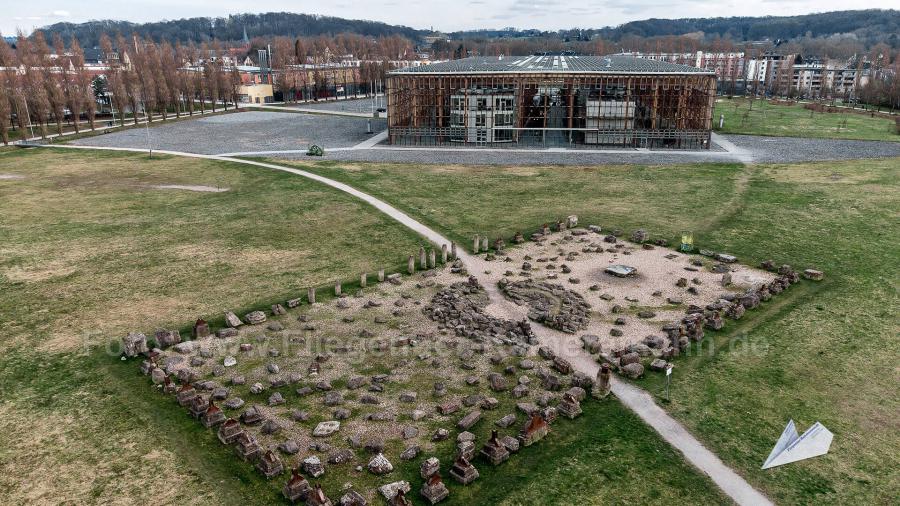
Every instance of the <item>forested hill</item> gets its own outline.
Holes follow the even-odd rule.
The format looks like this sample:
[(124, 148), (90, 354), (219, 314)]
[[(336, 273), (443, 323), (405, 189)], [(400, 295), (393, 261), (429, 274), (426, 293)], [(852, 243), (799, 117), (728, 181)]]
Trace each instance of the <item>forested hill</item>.
[(242, 40), (245, 28), (249, 38), (257, 36), (306, 36), (333, 35), (341, 33), (353, 33), (372, 37), (398, 35), (414, 40), (418, 39), (423, 32), (408, 27), (364, 20), (354, 20), (332, 17), (303, 14), (270, 12), (261, 14), (241, 14), (220, 18), (201, 17), (145, 23), (107, 20), (78, 23), (58, 23), (41, 29), (49, 38), (58, 32), (67, 42), (74, 35), (83, 47), (96, 47), (102, 33), (114, 36), (118, 33), (128, 36), (132, 33), (158, 41), (202, 42), (211, 40), (232, 41)]
[[(700, 35), (707, 40), (720, 37), (737, 42), (760, 40), (789, 40), (807, 37), (826, 38), (835, 35), (852, 38), (867, 47), (883, 42), (894, 48), (900, 48), (900, 10), (868, 10), (840, 11), (792, 16), (662, 19), (650, 19), (630, 22), (616, 27), (598, 28), (582, 28), (552, 32), (529, 29), (515, 30), (477, 30), (451, 33), (453, 39), (489, 39), (500, 38), (561, 37), (565, 40), (587, 40), (598, 37), (611, 41), (619, 41), (628, 36), (647, 37), (689, 35)], [(49, 36), (58, 33), (67, 41), (74, 35), (84, 47), (96, 47), (102, 33), (128, 35), (132, 33), (158, 41), (200, 42), (213, 40), (236, 41), (242, 39), (245, 28), (249, 38), (279, 36), (304, 37), (350, 33), (373, 37), (398, 35), (414, 41), (420, 41), (428, 31), (380, 22), (303, 14), (270, 12), (262, 14), (242, 14), (219, 18), (202, 17), (145, 23), (104, 20), (77, 24), (59, 23), (41, 28)]]
[(736, 41), (748, 41), (764, 39), (791, 39), (804, 36), (823, 37), (838, 34), (852, 34), (866, 45), (884, 41), (896, 48), (900, 31), (900, 11), (894, 10), (868, 9), (870, 10), (839, 11), (792, 16), (662, 19), (652, 19), (630, 22), (617, 27), (600, 29), (596, 32), (603, 38), (617, 40), (626, 35), (633, 35), (642, 37), (686, 34), (701, 32), (707, 37), (721, 36)]

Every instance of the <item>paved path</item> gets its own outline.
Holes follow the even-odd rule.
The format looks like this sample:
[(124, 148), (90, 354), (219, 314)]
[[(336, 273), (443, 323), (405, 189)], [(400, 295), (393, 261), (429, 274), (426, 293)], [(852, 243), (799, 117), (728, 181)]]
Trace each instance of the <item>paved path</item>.
[(613, 378), (611, 389), (618, 399), (661, 435), (663, 439), (681, 452), (688, 461), (710, 477), (725, 493), (739, 505), (773, 505), (767, 497), (755, 489), (689, 433), (685, 428), (658, 406), (647, 392), (629, 383)]
[[(689, 462), (706, 474), (730, 497), (740, 505), (768, 505), (773, 504), (707, 449), (680, 424), (657, 405), (648, 393), (626, 382), (613, 378), (611, 389), (618, 399), (661, 435), (667, 442), (680, 451)], [(343, 183), (300, 169), (273, 164), (218, 155), (210, 155), (156, 150), (157, 153), (215, 160), (250, 165), (287, 172), (313, 180), (349, 194), (371, 205), (393, 219), (434, 243), (440, 245), (450, 245), (451, 241), (438, 232), (423, 224), (386, 202)], [(574, 368), (592, 377), (596, 376), (599, 366), (593, 358), (578, 346), (569, 346), (571, 337), (551, 329), (535, 326), (534, 330), (541, 344), (547, 345), (572, 363)], [(486, 311), (496, 316), (517, 320), (524, 318), (526, 310), (505, 299), (494, 284), (482, 282), (491, 300)], [(466, 252), (463, 247), (458, 247), (457, 257), (466, 265), (470, 273), (477, 278), (484, 272), (483, 260)], [(120, 151), (144, 152), (148, 150), (129, 148), (99, 148), (69, 145), (52, 147), (74, 149), (102, 149)]]

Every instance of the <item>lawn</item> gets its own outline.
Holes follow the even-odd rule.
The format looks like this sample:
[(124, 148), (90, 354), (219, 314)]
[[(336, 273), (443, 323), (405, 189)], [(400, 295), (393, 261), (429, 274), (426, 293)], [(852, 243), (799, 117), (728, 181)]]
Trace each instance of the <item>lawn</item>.
[[(0, 431), (6, 434), (0, 447), (0, 495), (6, 503), (119, 503), (272, 504), (283, 482), (266, 482), (168, 398), (155, 394), (134, 363), (119, 361), (114, 345), (127, 331), (171, 327), (184, 329), (199, 315), (217, 324), (224, 310), (233, 309), (239, 314), (300, 294), (307, 286), (328, 285), (339, 279), (356, 279), (359, 272), (399, 265), (409, 252), (417, 250), (422, 240), (364, 205), (334, 190), (285, 173), (208, 160), (107, 152), (0, 149), (0, 284)], [(566, 502), (559, 495), (595, 502), (642, 503), (661, 500), (710, 504), (727, 502), (718, 490), (618, 402), (584, 403), (585, 415), (574, 422), (560, 422), (547, 440), (498, 469), (482, 468), (483, 478), (467, 489), (451, 484), (456, 505), (488, 501), (504, 504), (541, 504)], [(208, 192), (156, 189), (153, 185), (203, 185), (226, 192)], [(336, 474), (325, 481), (333, 498), (343, 480)], [(414, 480), (417, 466), (410, 463), (400, 468), (403, 477)], [(483, 422), (477, 429), (482, 437), (490, 428)]]
[[(388, 201), (468, 248), (474, 234), (487, 235), (492, 240), (499, 236), (510, 237), (517, 231), (528, 232), (544, 223), (576, 214), (582, 223), (595, 223), (611, 228), (631, 229), (641, 227), (656, 231), (664, 231), (672, 237), (682, 230), (693, 230), (695, 234), (714, 227), (729, 211), (734, 192), (743, 185), (746, 175), (739, 164), (714, 164), (656, 167), (638, 166), (578, 167), (417, 166), (390, 164), (357, 164), (322, 161), (312, 166), (316, 172), (351, 184)], [(273, 163), (310, 167), (306, 162), (266, 160)]]
[[(227, 308), (242, 313), (305, 292), (305, 287), (330, 284), (339, 279), (358, 279), (359, 272), (400, 265), (408, 252), (417, 250), (421, 241), (415, 235), (357, 201), (331, 189), (285, 173), (198, 159), (82, 151), (26, 150), (10, 148), (0, 151), (0, 174), (22, 179), (0, 179), (0, 420), (0, 431), (7, 435), (0, 447), (0, 493), (5, 503), (110, 502), (177, 502), (199, 496), (206, 502), (252, 494), (223, 486), (238, 480), (250, 487), (259, 486), (253, 473), (233, 474), (230, 456), (203, 464), (192, 449), (194, 440), (212, 447), (212, 439), (202, 440), (179, 418), (161, 415), (159, 404), (133, 392), (152, 393), (132, 364), (122, 365), (104, 352), (106, 344), (133, 330), (151, 331), (160, 326), (184, 328), (200, 315), (216, 323)], [(158, 184), (205, 185), (230, 189), (220, 193), (155, 189)]]
[[(467, 245), (473, 233), (510, 236), (515, 230), (532, 231), (543, 222), (578, 213), (580, 222), (630, 230), (642, 225), (654, 236), (674, 239), (683, 230), (690, 230), (701, 247), (730, 252), (751, 265), (768, 258), (800, 268), (815, 267), (826, 271), (827, 280), (821, 284), (803, 283), (786, 296), (706, 342), (703, 354), (678, 361), (669, 410), (726, 462), (780, 503), (893, 503), (900, 494), (900, 442), (897, 355), (900, 346), (899, 305), (896, 280), (900, 278), (900, 220), (900, 159), (781, 165), (699, 165), (680, 167), (596, 167), (590, 168), (452, 167), (318, 163), (302, 165), (380, 196)], [(819, 420), (836, 434), (829, 456), (764, 472), (760, 466), (789, 418), (794, 418), (802, 430)], [(651, 390), (661, 392), (661, 379), (652, 377), (642, 382)], [(721, 344), (710, 352), (709, 343)]]
[[(770, 103), (764, 100), (755, 100), (739, 98), (721, 98), (716, 101), (713, 119), (714, 131), (726, 134), (738, 134), (819, 138), (889, 141), (900, 141), (900, 135), (897, 131), (893, 118), (871, 117), (858, 111), (826, 112), (816, 112), (805, 109), (802, 104), (784, 105)], [(720, 114), (725, 116), (724, 128), (718, 129)]]

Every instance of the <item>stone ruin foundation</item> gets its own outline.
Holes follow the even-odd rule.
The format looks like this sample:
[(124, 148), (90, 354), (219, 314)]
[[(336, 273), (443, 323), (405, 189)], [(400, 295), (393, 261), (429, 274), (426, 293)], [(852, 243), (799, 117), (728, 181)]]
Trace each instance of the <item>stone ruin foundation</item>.
[[(226, 327), (215, 329), (204, 319), (195, 319), (191, 341), (185, 341), (177, 330), (157, 329), (152, 342), (139, 332), (123, 337), (124, 356), (141, 360), (141, 370), (163, 395), (168, 395), (266, 478), (283, 481), (283, 497), (296, 504), (366, 504), (380, 494), (392, 504), (407, 504), (410, 484), (396, 481), (395, 462), (420, 459), (425, 483), (419, 494), (432, 505), (453, 494), (440, 475), (466, 485), (479, 477), (478, 466), (502, 465), (523, 447), (537, 443), (549, 435), (553, 424), (580, 416), (583, 402), (608, 396), (612, 371), (636, 379), (648, 369), (661, 372), (690, 345), (799, 282), (801, 275), (789, 266), (764, 262), (759, 270), (740, 265), (732, 255), (710, 252), (692, 256), (670, 250), (643, 231), (633, 233), (634, 242), (620, 240), (621, 232), (603, 233), (598, 225), (578, 229), (576, 216), (531, 233), (529, 242), (519, 232), (510, 242), (494, 241), (494, 251), (479, 239), (479, 256), (464, 267), (443, 248), (439, 265), (436, 253), (412, 255), (408, 275), (378, 273), (376, 282), (351, 295), (335, 286), (333, 299), (316, 301), (316, 291), (239, 317), (233, 311), (225, 314)], [(341, 497), (329, 498), (316, 481), (328, 473), (366, 473), (385, 484), (376, 489), (346, 489)], [(540, 345), (545, 339), (574, 346), (578, 354), (603, 365), (595, 377), (580, 372), (569, 356)], [(490, 302), (485, 283), (495, 286), (519, 310), (502, 314)], [(443, 468), (433, 455), (443, 445), (455, 445), (457, 457)], [(476, 441), (470, 429), (488, 424), (495, 429), (488, 440)], [(635, 269), (623, 278), (606, 271), (610, 265), (626, 265)], [(825, 277), (819, 270), (807, 269), (802, 276), (815, 281)], [(362, 372), (376, 367), (384, 372)]]

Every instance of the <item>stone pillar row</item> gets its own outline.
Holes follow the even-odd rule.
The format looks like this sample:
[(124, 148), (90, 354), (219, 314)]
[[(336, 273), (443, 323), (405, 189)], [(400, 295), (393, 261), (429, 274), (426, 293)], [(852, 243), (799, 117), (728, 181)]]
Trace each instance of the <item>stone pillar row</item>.
[[(426, 252), (425, 247), (420, 247), (417, 255), (409, 255), (407, 259), (407, 270), (408, 274), (414, 274), (416, 271), (416, 257), (418, 256), (419, 269), (423, 270), (432, 269), (437, 267), (437, 254), (436, 250), (432, 248)], [(441, 247), (441, 264), (445, 264), (449, 261), (457, 258), (457, 250), (455, 242), (448, 245), (444, 243)], [(307, 289), (307, 299), (310, 304), (316, 304), (316, 290), (314, 286)], [(368, 285), (368, 277), (369, 273), (360, 273), (359, 283), (361, 288), (366, 288)], [(340, 297), (343, 295), (342, 284), (339, 280), (334, 286), (334, 296)], [(384, 268), (377, 271), (377, 281), (380, 283), (386, 281), (386, 276)], [(484, 238), (485, 244), (488, 239)]]

